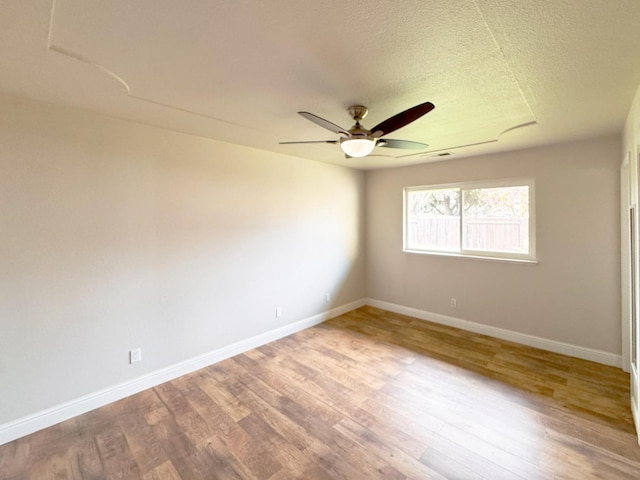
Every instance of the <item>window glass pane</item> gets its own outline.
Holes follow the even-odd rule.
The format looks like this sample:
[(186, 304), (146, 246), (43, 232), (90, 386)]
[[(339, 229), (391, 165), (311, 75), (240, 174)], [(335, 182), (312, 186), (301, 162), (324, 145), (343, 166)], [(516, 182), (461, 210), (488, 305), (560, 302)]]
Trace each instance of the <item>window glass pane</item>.
[(463, 250), (470, 250), (527, 254), (529, 250), (529, 186), (514, 186), (512, 187), (484, 188), (464, 190), (463, 195), (464, 212), (463, 217)]
[(446, 251), (460, 251), (460, 190), (456, 189), (446, 189), (419, 191), (407, 191), (407, 235), (407, 249)]

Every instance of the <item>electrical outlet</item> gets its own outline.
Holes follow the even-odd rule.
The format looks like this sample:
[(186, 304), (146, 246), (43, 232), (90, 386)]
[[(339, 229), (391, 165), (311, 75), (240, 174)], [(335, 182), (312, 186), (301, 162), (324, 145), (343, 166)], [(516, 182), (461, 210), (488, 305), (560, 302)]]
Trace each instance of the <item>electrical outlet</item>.
[(457, 300), (454, 298), (453, 297), (450, 301), (450, 307), (452, 308), (456, 308), (457, 306)]
[(278, 306), (276, 309), (275, 314), (276, 318), (278, 318), (282, 316), (282, 307)]
[(331, 301), (331, 293), (329, 292), (327, 292), (325, 296), (325, 300), (327, 304), (328, 303)]
[(131, 364), (133, 363), (140, 362), (142, 358), (141, 357), (141, 348), (136, 348), (129, 351), (129, 359)]

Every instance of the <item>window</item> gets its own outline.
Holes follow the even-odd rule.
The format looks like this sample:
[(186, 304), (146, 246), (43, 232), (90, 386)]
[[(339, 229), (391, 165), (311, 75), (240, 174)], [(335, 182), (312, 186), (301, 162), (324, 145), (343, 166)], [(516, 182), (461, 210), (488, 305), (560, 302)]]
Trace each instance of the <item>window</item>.
[(527, 261), (535, 261), (534, 196), (533, 180), (520, 180), (413, 187), (404, 188), (404, 250), (410, 252), (481, 257)]

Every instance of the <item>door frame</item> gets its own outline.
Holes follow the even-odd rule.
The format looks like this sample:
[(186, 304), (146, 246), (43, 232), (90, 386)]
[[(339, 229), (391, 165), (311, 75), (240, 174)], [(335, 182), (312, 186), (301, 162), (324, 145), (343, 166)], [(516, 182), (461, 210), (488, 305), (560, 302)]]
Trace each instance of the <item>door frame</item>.
[(620, 171), (621, 239), (621, 304), (622, 336), (622, 366), (623, 370), (630, 373), (630, 400), (633, 417), (640, 445), (640, 315), (639, 311), (640, 307), (640, 230), (638, 209), (638, 166), (640, 162), (640, 146), (636, 146), (636, 151), (627, 153), (622, 162)]

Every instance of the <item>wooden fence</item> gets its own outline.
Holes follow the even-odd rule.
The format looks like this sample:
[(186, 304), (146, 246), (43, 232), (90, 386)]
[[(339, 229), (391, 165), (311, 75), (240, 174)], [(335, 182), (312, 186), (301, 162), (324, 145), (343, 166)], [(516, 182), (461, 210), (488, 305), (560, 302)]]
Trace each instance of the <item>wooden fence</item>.
[[(464, 250), (516, 252), (522, 253), (528, 251), (529, 234), (528, 229), (528, 219), (500, 218), (465, 218), (464, 245)], [(409, 221), (408, 238), (408, 248), (460, 251), (460, 218), (447, 216), (416, 216)]]

